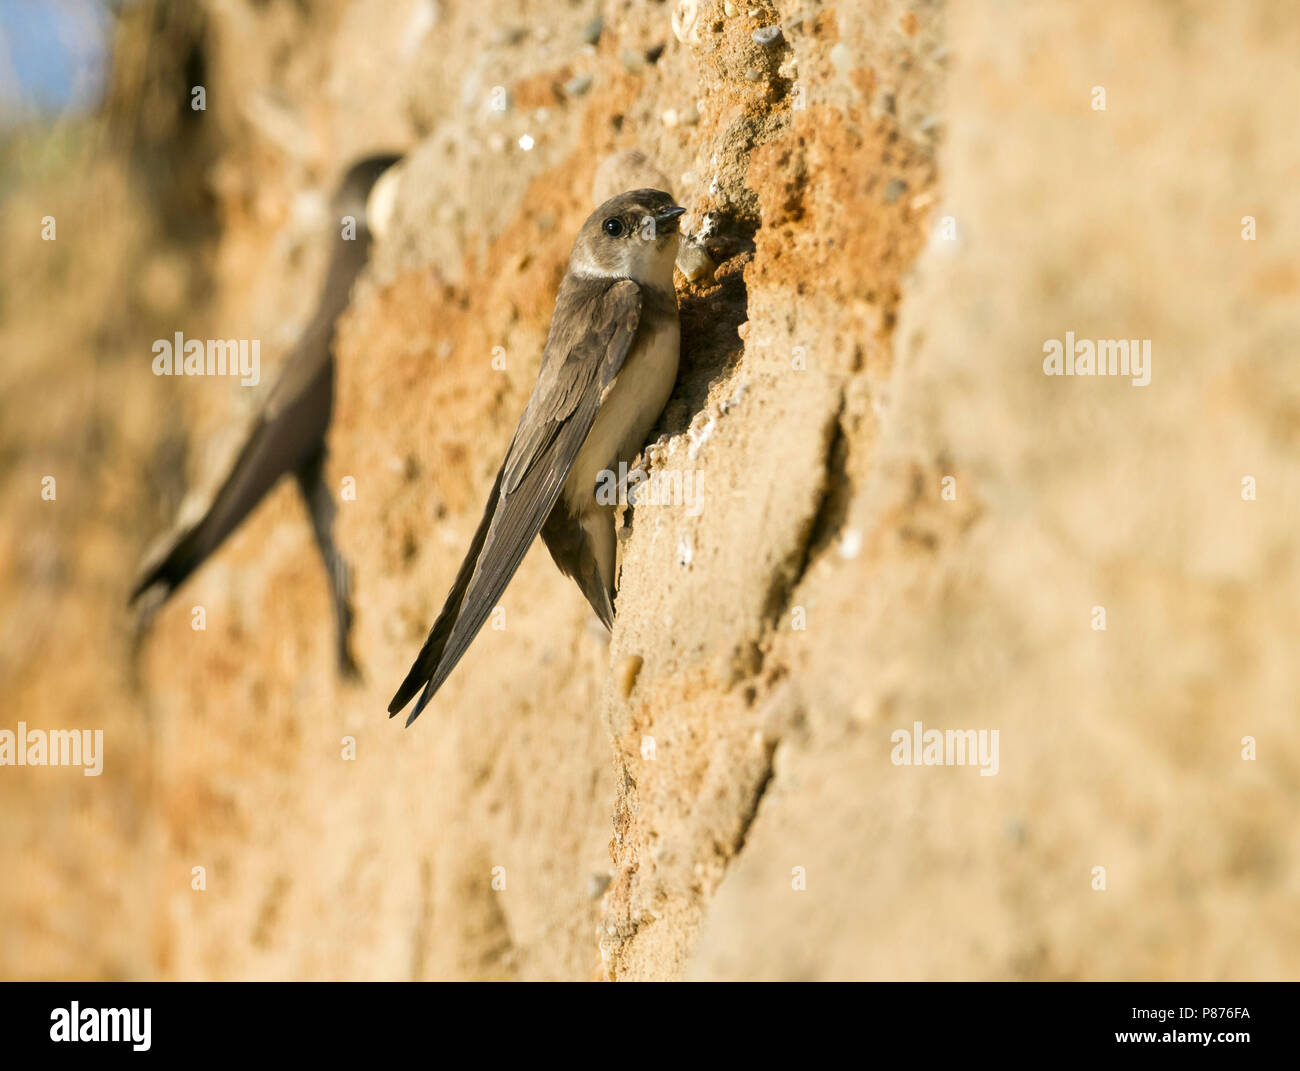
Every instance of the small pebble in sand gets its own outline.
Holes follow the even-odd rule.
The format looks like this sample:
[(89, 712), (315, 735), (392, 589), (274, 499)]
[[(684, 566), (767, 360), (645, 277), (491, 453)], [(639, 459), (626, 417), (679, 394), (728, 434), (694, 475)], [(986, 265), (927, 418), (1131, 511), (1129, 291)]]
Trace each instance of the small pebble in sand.
[(765, 26), (754, 31), (752, 35), (752, 39), (761, 46), (768, 47), (774, 44), (781, 38), (782, 32), (780, 26)]
[(631, 695), (644, 662), (643, 656), (635, 654), (624, 656), (616, 671), (616, 679), (620, 695), (626, 700)]
[(863, 543), (862, 533), (858, 530), (850, 528), (844, 532), (838, 545), (838, 553), (841, 558), (847, 560), (856, 559), (860, 554)]
[(578, 97), (584, 95), (591, 87), (593, 83), (593, 76), (590, 74), (582, 74), (574, 77), (565, 83), (564, 90), (567, 95), (573, 97)]
[(680, 566), (685, 567), (689, 567), (693, 559), (693, 546), (690, 540), (687, 536), (683, 535), (679, 538), (677, 550), (677, 561)]
[(693, 243), (684, 243), (680, 248), (676, 261), (676, 265), (686, 279), (692, 283), (711, 277), (716, 269), (716, 265), (706, 251), (698, 245)]
[(671, 16), (671, 24), (674, 35), (679, 42), (690, 45), (698, 43), (699, 38), (696, 26), (699, 16), (699, 0), (679, 0)]

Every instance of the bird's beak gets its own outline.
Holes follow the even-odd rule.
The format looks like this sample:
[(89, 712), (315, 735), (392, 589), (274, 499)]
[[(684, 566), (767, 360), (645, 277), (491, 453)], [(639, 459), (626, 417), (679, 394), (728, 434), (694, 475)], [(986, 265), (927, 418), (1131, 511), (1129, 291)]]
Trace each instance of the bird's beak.
[(676, 229), (678, 219), (687, 211), (681, 206), (674, 204), (656, 213), (654, 217), (656, 230), (670, 232)]

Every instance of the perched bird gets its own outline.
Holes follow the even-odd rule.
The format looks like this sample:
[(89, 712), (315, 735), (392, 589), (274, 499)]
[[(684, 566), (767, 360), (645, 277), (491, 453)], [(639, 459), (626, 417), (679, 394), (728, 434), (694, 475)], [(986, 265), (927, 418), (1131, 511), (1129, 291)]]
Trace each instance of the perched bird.
[(316, 541), (328, 574), (336, 621), (336, 649), (340, 671), (349, 676), (358, 673), (348, 645), (352, 614), (350, 602), (350, 569), (334, 545), (331, 531), (336, 506), (324, 479), (326, 436), (332, 413), (334, 374), (333, 344), (336, 321), (348, 305), (351, 288), (367, 261), (380, 220), (372, 217), (391, 212), (394, 172), (390, 170), (402, 157), (389, 154), (365, 157), (352, 165), (341, 181), (331, 205), (338, 221), (350, 219), (335, 240), (324, 287), (315, 313), (282, 370), (231, 469), (200, 518), (173, 534), (147, 561), (130, 595), (132, 604), (147, 592), (146, 619), (209, 557), (283, 476), (292, 472), (310, 514)]
[(581, 226), (560, 286), (537, 381), (493, 485), (484, 514), (441, 611), (413, 665), (387, 709), (393, 716), (423, 689), (408, 724), (415, 720), (454, 668), (498, 601), (539, 530), (560, 570), (574, 579), (605, 626), (613, 628), (616, 554), (614, 507), (597, 502), (596, 489), (601, 474), (633, 459), (670, 397), (679, 364), (679, 329), (673, 270), (679, 237), (677, 223), (684, 210), (664, 191), (647, 188), (624, 192), (603, 203)]

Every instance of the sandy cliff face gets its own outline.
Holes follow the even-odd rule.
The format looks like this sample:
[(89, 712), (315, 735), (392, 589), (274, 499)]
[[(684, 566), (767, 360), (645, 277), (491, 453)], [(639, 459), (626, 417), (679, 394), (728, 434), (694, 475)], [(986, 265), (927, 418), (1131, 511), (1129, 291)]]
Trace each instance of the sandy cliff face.
[[(911, 3), (359, 3), (315, 8), (206, 5), (208, 181), (220, 224), (201, 275), (153, 252), (127, 283), (150, 314), (98, 340), (101, 383), (62, 405), (100, 431), (105, 450), (64, 450), (34, 415), (5, 426), (11, 500), (52, 464), (71, 475), (57, 510), (22, 505), (3, 534), (4, 585), (25, 613), (74, 631), (76, 658), (7, 626), (9, 721), (105, 726), (106, 774), (76, 786), (55, 771), (2, 771), (7, 887), (2, 969), (9, 976), (496, 978), (1227, 978), (1300, 976), (1296, 840), (1300, 747), (1294, 730), (1298, 576), (1293, 525), (1300, 434), (1298, 144), (1286, 136), (1300, 24), (1279, 12), (1108, 3), (1081, 9)], [(558, 283), (600, 160), (634, 146), (659, 163), (718, 267), (713, 277), (678, 281), (683, 333), (682, 375), (645, 458), (685, 499), (626, 510), (617, 625), (608, 637), (539, 543), (435, 704), (408, 730), (382, 713), (440, 607), (535, 375)], [(189, 482), (211, 485), (235, 446), (250, 392), (160, 384), (148, 373), (148, 332), (212, 330), (288, 343), (309, 314), (321, 271), (322, 198), (344, 159), (392, 145), (412, 149), (395, 224), (342, 325), (329, 478), (357, 490), (340, 508), (340, 538), (356, 572), (358, 686), (334, 678), (328, 600), (302, 507), (283, 486), (160, 616), (133, 664), (122, 599), (137, 551)], [(1151, 340), (1150, 380), (1044, 376), (1043, 345), (1074, 336)], [(896, 765), (892, 732), (923, 728), (998, 732), (998, 770)], [(58, 383), (54, 346), (6, 372), (7, 419)], [(119, 192), (142, 222), (115, 240), (146, 244), (147, 203)], [(157, 291), (178, 270), (193, 273), (169, 305)], [(5, 308), (8, 339), (40, 335)]]

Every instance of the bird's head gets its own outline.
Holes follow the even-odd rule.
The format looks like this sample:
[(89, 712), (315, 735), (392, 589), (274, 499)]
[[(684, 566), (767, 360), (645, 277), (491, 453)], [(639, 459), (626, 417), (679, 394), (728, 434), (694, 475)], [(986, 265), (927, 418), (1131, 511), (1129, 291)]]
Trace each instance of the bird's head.
[(593, 277), (628, 279), (638, 283), (673, 290), (673, 267), (679, 243), (678, 219), (685, 211), (667, 192), (646, 188), (621, 193), (607, 200), (588, 217), (579, 232), (570, 259), (570, 270), (578, 274)]

